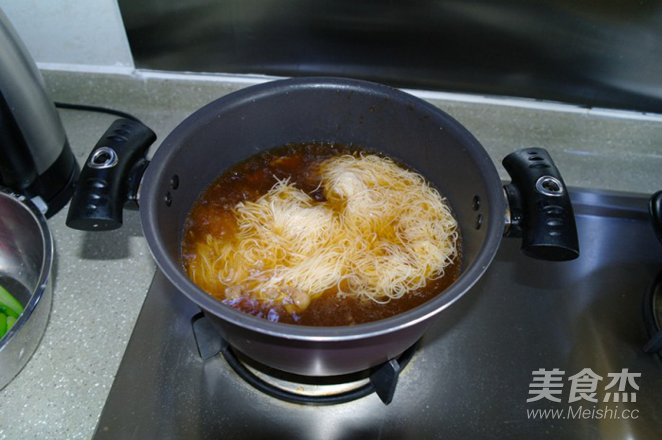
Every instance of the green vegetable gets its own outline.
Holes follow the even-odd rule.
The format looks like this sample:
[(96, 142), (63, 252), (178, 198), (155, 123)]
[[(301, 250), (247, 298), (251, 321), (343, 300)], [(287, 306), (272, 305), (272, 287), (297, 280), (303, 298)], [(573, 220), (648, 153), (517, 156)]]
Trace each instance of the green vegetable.
[(19, 316), (23, 311), (24, 308), (20, 302), (3, 287), (0, 285), (0, 338), (4, 336), (14, 324)]
[(0, 312), (2, 312), (9, 316), (12, 316), (16, 318), (23, 312), (23, 307), (21, 303), (4, 288), (5, 287), (0, 286)]
[(17, 319), (19, 314), (18, 314), (12, 309), (1, 303), (0, 304), (0, 313), (5, 315), (7, 316), (11, 316)]
[(7, 317), (5, 314), (1, 313), (0, 314), (0, 338), (4, 336), (8, 329), (7, 328)]

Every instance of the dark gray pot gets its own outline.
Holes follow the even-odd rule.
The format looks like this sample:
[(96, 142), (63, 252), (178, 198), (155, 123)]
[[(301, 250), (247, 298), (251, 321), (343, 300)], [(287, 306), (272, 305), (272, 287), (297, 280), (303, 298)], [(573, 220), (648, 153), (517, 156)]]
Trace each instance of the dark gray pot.
[[(400, 354), (422, 336), (435, 317), (472, 287), (492, 261), (504, 232), (504, 217), (507, 210), (503, 188), (493, 162), (477, 140), (455, 120), (435, 107), (406, 93), (380, 85), (355, 80), (315, 78), (276, 81), (244, 89), (213, 102), (191, 115), (166, 138), (154, 156), (144, 176), (140, 196), (143, 229), (157, 264), (172, 283), (203, 310), (232, 346), (259, 362), (292, 373), (321, 376), (344, 374), (374, 366)], [(449, 201), (459, 222), (462, 234), (463, 258), (461, 276), (451, 287), (425, 304), (393, 318), (361, 325), (333, 328), (303, 327), (270, 322), (246, 315), (222, 304), (195, 286), (184, 273), (180, 260), (182, 229), (187, 214), (200, 193), (224, 170), (259, 151), (290, 143), (306, 141), (332, 141), (380, 151), (407, 164), (430, 180)], [(482, 217), (481, 228), (476, 228), (478, 215)], [(475, 198), (480, 198), (480, 207), (476, 209)], [(175, 175), (180, 185), (172, 184)]]

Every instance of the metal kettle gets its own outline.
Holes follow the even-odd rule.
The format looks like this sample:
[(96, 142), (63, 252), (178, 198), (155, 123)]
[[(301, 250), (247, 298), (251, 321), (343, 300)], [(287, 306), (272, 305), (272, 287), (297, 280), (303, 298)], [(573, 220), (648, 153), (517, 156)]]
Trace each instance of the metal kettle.
[(0, 9), (0, 184), (31, 199), (39, 209), (49, 217), (65, 205), (71, 196), (74, 184), (78, 176), (79, 167), (69, 146), (65, 131), (53, 102), (48, 96), (43, 79), (32, 58), (20, 38), (4, 13)]

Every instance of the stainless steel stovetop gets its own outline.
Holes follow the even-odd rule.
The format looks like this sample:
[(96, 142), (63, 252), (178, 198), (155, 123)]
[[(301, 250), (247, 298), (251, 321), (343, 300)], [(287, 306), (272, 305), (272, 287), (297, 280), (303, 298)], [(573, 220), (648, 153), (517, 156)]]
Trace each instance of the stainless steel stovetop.
[[(642, 320), (643, 294), (662, 267), (662, 248), (649, 225), (644, 197), (574, 190), (572, 196), (577, 216), (582, 255), (573, 262), (547, 263), (526, 258), (518, 251), (519, 240), (504, 239), (494, 262), (476, 287), (441, 315), (402, 374), (392, 403), (387, 407), (374, 394), (353, 402), (323, 408), (282, 402), (257, 391), (242, 381), (219, 355), (203, 361), (198, 353), (190, 321), (199, 310), (169, 284), (160, 271), (156, 274), (97, 427), (94, 439), (343, 439), (366, 438), (396, 439), (539, 438), (568, 439), (657, 439), (662, 431), (662, 363), (658, 357), (641, 351), (648, 337)], [(546, 397), (527, 403), (536, 393), (534, 372), (542, 369), (548, 372), (559, 368), (562, 386), (555, 402)], [(586, 396), (595, 400), (570, 401), (574, 395), (571, 378), (586, 368), (602, 378)], [(624, 372), (642, 374), (633, 378), (638, 390), (624, 380), (628, 402), (605, 401), (613, 375)]]

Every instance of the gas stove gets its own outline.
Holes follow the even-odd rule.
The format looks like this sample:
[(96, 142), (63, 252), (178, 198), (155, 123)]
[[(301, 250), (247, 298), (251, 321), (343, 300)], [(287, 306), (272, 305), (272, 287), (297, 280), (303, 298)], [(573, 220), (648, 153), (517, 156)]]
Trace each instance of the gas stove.
[[(224, 355), (222, 339), (195, 328), (206, 324), (196, 317), (201, 310), (174, 289), (160, 272), (156, 273), (99, 422), (93, 439), (253, 439), (257, 438), (320, 439), (386, 438), (447, 439), (486, 438), (622, 439), (655, 438), (662, 430), (662, 362), (656, 354), (643, 351), (650, 337), (644, 322), (644, 299), (662, 266), (662, 248), (648, 222), (647, 197), (576, 189), (572, 191), (582, 255), (575, 261), (553, 263), (531, 260), (520, 253), (518, 240), (504, 239), (494, 262), (476, 286), (440, 316), (400, 368), (397, 384), (391, 383), (392, 401), (376, 393), (333, 405), (316, 405), (312, 402), (293, 403), (258, 390), (235, 371)], [(287, 383), (297, 392), (326, 395), (329, 384), (308, 383), (301, 385)], [(247, 362), (248, 367), (271, 383), (273, 375)], [(371, 383), (370, 372), (358, 379)]]

